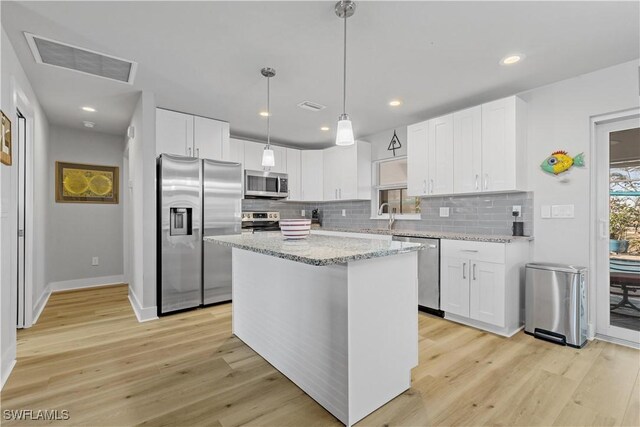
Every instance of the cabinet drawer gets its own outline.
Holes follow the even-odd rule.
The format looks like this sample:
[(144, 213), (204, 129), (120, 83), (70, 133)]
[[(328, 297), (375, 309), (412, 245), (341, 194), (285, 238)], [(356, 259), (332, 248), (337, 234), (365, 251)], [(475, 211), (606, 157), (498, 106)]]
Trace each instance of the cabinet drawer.
[(480, 242), (457, 240), (449, 240), (443, 239), (441, 242), (441, 256), (445, 257), (462, 258), (472, 260), (503, 264), (505, 263), (505, 243)]

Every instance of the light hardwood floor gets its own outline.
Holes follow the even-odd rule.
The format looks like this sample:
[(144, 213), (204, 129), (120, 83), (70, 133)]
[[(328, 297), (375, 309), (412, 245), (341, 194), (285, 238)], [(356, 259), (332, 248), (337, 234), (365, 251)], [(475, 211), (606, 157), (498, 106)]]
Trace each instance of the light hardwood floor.
[[(126, 285), (53, 294), (38, 323), (30, 329), (18, 331), (18, 362), (1, 395), (3, 409), (67, 409), (71, 419), (52, 423), (57, 425), (110, 426), (147, 425), (153, 426), (188, 425), (231, 426), (235, 425), (308, 426), (341, 425), (336, 419), (254, 352), (231, 334), (231, 305), (227, 304), (180, 314), (138, 324), (128, 302)], [(581, 351), (536, 340), (521, 333), (509, 339), (420, 314), (420, 364), (412, 373), (412, 388), (357, 424), (364, 426), (396, 425), (413, 426), (442, 425), (640, 425), (640, 353), (635, 350), (595, 340)], [(2, 425), (11, 426), (20, 423), (3, 420)], [(46, 421), (24, 423), (30, 425), (45, 425)]]

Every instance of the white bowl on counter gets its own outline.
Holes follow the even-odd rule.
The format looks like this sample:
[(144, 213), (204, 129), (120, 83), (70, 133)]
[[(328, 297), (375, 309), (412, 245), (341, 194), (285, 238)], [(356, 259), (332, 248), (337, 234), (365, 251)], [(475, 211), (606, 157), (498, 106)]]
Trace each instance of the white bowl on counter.
[(310, 233), (311, 223), (311, 219), (280, 219), (279, 224), (283, 237), (288, 240), (295, 240), (304, 239), (308, 237)]

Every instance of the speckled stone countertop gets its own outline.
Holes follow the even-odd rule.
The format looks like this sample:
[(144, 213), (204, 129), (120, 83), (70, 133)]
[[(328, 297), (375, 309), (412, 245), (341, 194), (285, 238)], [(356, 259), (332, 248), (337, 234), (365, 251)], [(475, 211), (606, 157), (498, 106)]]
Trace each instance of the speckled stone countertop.
[(356, 233), (377, 234), (403, 236), (408, 237), (417, 237), (459, 240), (500, 243), (506, 243), (528, 241), (532, 241), (534, 237), (528, 236), (489, 235), (479, 234), (458, 233), (450, 232), (427, 231), (392, 230), (382, 229), (358, 229), (336, 228), (321, 227), (311, 230), (326, 231), (345, 232)]
[(255, 234), (247, 234), (204, 237), (205, 242), (218, 244), (251, 251), (290, 260), (318, 266), (346, 263), (352, 261), (375, 258), (411, 252), (423, 249), (423, 244), (389, 241), (377, 239), (357, 238), (317, 235), (312, 234), (307, 239), (297, 240), (285, 240), (280, 232), (262, 232)]

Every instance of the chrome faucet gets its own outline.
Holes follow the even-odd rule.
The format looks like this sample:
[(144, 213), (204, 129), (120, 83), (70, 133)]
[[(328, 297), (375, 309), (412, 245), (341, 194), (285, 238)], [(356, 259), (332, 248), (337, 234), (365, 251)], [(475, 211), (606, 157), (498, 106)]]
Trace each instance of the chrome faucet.
[(378, 216), (382, 215), (383, 213), (383, 209), (386, 205), (391, 211), (389, 214), (388, 230), (392, 230), (395, 219), (396, 208), (391, 208), (389, 204), (386, 202), (380, 205), (378, 212)]

